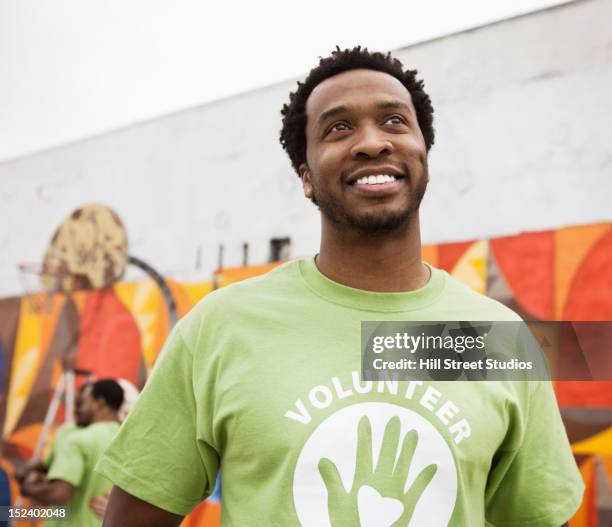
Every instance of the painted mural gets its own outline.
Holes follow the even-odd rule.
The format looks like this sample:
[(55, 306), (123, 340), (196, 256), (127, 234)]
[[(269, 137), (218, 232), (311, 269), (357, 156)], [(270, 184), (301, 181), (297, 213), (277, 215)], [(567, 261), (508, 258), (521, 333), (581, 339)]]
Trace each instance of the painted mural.
[[(101, 290), (76, 292), (69, 295), (32, 294), (0, 300), (0, 423), (2, 438), (2, 458), (0, 462), (0, 500), (15, 500), (17, 488), (11, 477), (16, 460), (29, 458), (33, 451), (55, 386), (61, 375), (61, 358), (72, 345), (77, 349), (77, 368), (93, 371), (97, 377), (125, 378), (139, 387), (143, 386), (168, 332), (168, 310), (158, 286), (150, 279), (134, 283), (120, 282)], [(528, 320), (562, 320), (585, 321), (612, 320), (612, 224), (595, 224), (493, 239), (427, 246), (423, 250), (423, 258), (433, 265), (444, 269), (476, 290), (504, 302)], [(587, 487), (584, 503), (570, 523), (572, 527), (610, 526), (612, 495), (612, 381), (564, 381), (555, 383), (555, 389), (569, 437)], [(188, 312), (194, 304), (215, 288), (266, 272), (278, 263), (262, 266), (227, 269), (217, 272), (210, 282), (182, 283), (167, 280), (180, 317)], [(197, 508), (184, 522), (184, 527), (213, 527), (220, 523), (220, 498), (218, 493)]]

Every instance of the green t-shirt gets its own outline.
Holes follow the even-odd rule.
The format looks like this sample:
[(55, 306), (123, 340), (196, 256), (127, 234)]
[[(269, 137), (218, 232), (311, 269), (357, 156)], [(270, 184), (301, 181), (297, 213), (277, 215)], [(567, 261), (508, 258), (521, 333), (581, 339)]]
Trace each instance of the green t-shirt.
[(54, 438), (48, 453), (44, 461), (44, 465), (48, 468), (52, 465), (57, 447), (66, 439), (71, 432), (78, 429), (77, 425), (73, 422), (67, 422), (57, 427)]
[(174, 329), (135, 408), (96, 469), (126, 491), (161, 508), (184, 516), (212, 491), (219, 465), (223, 481), (222, 526), (369, 526), (483, 526), (486, 520), (497, 526), (561, 526), (579, 506), (584, 487), (572, 455), (550, 382), (360, 382), (360, 327), (363, 320), (519, 320), (516, 314), (498, 302), (477, 294), (442, 271), (433, 269), (430, 281), (422, 289), (404, 293), (375, 293), (344, 287), (324, 277), (311, 259), (288, 263), (267, 274), (208, 294)]
[(98, 527), (102, 525), (102, 519), (95, 515), (89, 508), (89, 501), (94, 497), (101, 496), (110, 491), (112, 485), (109, 480), (94, 471), (94, 467), (109, 444), (119, 429), (119, 422), (98, 422), (82, 428), (74, 428), (57, 440), (53, 448), (53, 460), (49, 467), (47, 480), (62, 480), (68, 482), (75, 488), (73, 496), (67, 505), (69, 512), (68, 520), (60, 522), (47, 522), (48, 526), (77, 527)]

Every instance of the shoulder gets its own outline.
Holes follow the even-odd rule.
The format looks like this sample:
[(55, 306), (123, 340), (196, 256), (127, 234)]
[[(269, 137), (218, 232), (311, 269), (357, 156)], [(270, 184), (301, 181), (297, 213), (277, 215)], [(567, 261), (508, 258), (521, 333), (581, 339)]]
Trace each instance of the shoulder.
[(82, 448), (86, 448), (92, 445), (100, 443), (108, 438), (112, 438), (119, 429), (119, 423), (109, 422), (99, 422), (80, 428), (74, 429), (65, 440), (69, 444)]
[(68, 422), (58, 426), (55, 432), (55, 437), (54, 441), (58, 444), (67, 438), (70, 434), (78, 429), (77, 425), (72, 422)]
[(445, 286), (441, 300), (448, 306), (453, 306), (462, 317), (463, 320), (512, 321), (522, 321), (521, 317), (511, 309), (499, 301), (485, 295), (477, 292), (465, 284), (444, 271), (438, 269), (437, 272), (445, 273)]
[(90, 435), (88, 431), (88, 427), (76, 427), (68, 433), (64, 434), (55, 441), (55, 448), (57, 451), (74, 450), (82, 450), (86, 447), (90, 440)]

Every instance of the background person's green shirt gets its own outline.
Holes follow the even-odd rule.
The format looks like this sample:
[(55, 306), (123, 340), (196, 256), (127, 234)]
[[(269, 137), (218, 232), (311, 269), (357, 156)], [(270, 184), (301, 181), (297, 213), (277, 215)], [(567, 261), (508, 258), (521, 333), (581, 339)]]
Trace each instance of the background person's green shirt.
[(89, 508), (89, 502), (93, 497), (101, 496), (110, 491), (112, 484), (108, 479), (94, 471), (95, 465), (119, 429), (119, 422), (97, 422), (88, 426), (71, 430), (57, 441), (53, 448), (53, 457), (47, 475), (47, 480), (62, 480), (68, 482), (75, 488), (73, 496), (67, 505), (69, 515), (67, 520), (49, 522), (45, 524), (51, 527), (98, 527), (102, 525), (102, 519), (95, 515)]
[(322, 276), (311, 259), (289, 263), (265, 275), (211, 293), (179, 323), (168, 340), (139, 401), (96, 469), (124, 490), (163, 509), (185, 515), (212, 491), (219, 464), (223, 475), (222, 520), (223, 526), (340, 526), (395, 525), (476, 527), (488, 521), (499, 526), (560, 526), (578, 507), (584, 490), (549, 382), (361, 382), (360, 377), (360, 327), (363, 320), (520, 320), (515, 313), (497, 302), (477, 294), (442, 271), (434, 269), (426, 287), (407, 293), (373, 293), (345, 287)]
[(73, 422), (68, 422), (59, 426), (56, 430), (54, 438), (48, 453), (44, 460), (44, 465), (48, 468), (52, 465), (54, 458), (56, 449), (68, 436), (71, 432), (78, 429), (77, 425)]

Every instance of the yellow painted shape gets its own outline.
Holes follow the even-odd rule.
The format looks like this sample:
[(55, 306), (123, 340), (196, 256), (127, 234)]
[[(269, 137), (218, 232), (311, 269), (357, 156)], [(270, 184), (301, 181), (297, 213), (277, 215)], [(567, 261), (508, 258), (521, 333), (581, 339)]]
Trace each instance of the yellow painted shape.
[(167, 308), (161, 292), (153, 280), (148, 279), (133, 283), (118, 283), (114, 285), (114, 290), (121, 301), (134, 317), (141, 337), (141, 347), (146, 367), (150, 370), (160, 350), (167, 335), (168, 321)]
[(194, 283), (180, 283), (181, 286), (185, 291), (188, 295), (194, 305), (200, 301), (203, 297), (212, 292), (213, 288), (213, 284), (210, 280), (206, 282)]
[(114, 284), (113, 287), (115, 293), (117, 297), (127, 309), (131, 312), (133, 311), (132, 307), (134, 303), (134, 299), (137, 286), (137, 283), (133, 282), (120, 282)]
[(486, 285), (487, 279), (486, 275), (487, 267), (487, 261), (489, 253), (489, 244), (488, 240), (481, 240), (474, 243), (468, 248), (455, 265), (451, 274), (456, 278), (476, 291), (483, 294), (486, 292)]
[(27, 297), (22, 297), (20, 307), (20, 314), (12, 364), (11, 380), (7, 392), (7, 405), (4, 426), (2, 434), (4, 438), (8, 437), (13, 431), (22, 413), (45, 354), (41, 344), (42, 334), (40, 316)]
[(585, 440), (572, 444), (572, 451), (576, 454), (589, 455), (612, 456), (612, 427), (611, 427)]
[(561, 317), (573, 279), (579, 267), (588, 253), (598, 240), (602, 238), (612, 228), (611, 224), (595, 224), (586, 226), (570, 227), (555, 231), (554, 285), (555, 303), (555, 314), (558, 321)]

